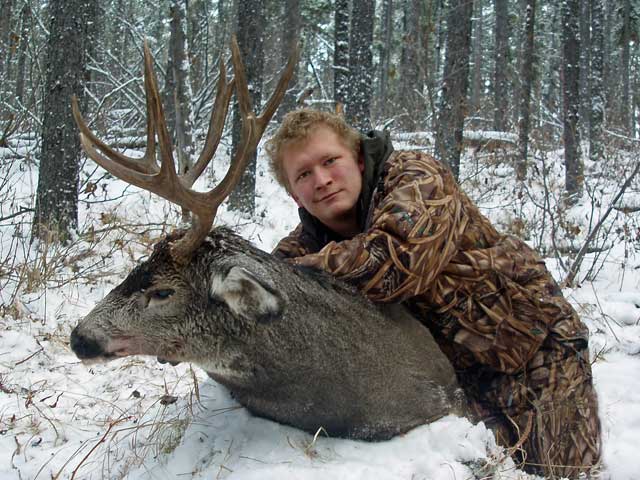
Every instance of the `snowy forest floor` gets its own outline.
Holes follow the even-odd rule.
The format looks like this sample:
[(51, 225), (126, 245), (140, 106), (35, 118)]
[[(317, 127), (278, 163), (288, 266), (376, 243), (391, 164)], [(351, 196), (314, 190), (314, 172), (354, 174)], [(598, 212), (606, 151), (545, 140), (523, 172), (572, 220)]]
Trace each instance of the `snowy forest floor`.
[[(230, 398), (229, 392), (189, 365), (162, 365), (150, 358), (132, 357), (88, 368), (75, 357), (67, 344), (71, 328), (150, 251), (153, 241), (177, 224), (180, 211), (164, 201), (110, 177), (88, 162), (82, 167), (79, 236), (67, 246), (30, 242), (31, 211), (13, 214), (34, 207), (37, 176), (31, 142), (17, 143), (0, 150), (0, 296), (0, 479), (176, 479), (329, 479), (520, 479), (531, 478), (514, 467), (483, 424), (476, 425), (452, 415), (386, 442), (370, 443), (314, 436), (251, 415)], [(617, 480), (640, 479), (640, 460), (636, 442), (640, 433), (640, 182), (637, 178), (600, 230), (580, 270), (578, 286), (563, 290), (589, 327), (595, 380), (603, 429), (605, 476)], [(561, 151), (537, 152), (526, 185), (517, 187), (507, 153), (465, 152), (460, 175), (463, 187), (500, 230), (520, 235), (546, 256), (547, 265), (560, 281), (589, 232), (604, 213), (639, 158), (620, 153), (599, 165), (586, 164), (584, 197), (572, 208), (564, 208), (561, 194), (564, 181)], [(261, 154), (258, 163), (257, 212), (250, 219), (223, 209), (216, 223), (226, 224), (267, 251), (298, 223), (295, 205), (275, 183), (266, 169), (266, 158)], [(228, 158), (213, 160), (218, 180), (223, 175)], [(196, 185), (202, 190), (216, 181), (207, 177)], [(425, 148), (398, 142), (395, 148)]]

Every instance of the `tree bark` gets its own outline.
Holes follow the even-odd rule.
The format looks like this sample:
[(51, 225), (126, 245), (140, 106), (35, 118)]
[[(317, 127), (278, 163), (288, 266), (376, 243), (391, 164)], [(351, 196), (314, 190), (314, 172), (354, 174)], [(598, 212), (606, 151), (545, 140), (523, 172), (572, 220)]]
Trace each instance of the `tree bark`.
[[(612, 33), (614, 29), (613, 25), (616, 14), (616, 9), (612, 7), (611, 3), (619, 0), (606, 0), (607, 4), (605, 9), (603, 55), (603, 78), (610, 79), (616, 78), (617, 72), (614, 61), (616, 48)], [(605, 112), (608, 112), (608, 121), (609, 125), (614, 125), (615, 116), (614, 111), (616, 104), (615, 93), (616, 95), (616, 86), (618, 82), (612, 81), (604, 82), (605, 108)]]
[(473, 64), (471, 88), (470, 101), (470, 112), (471, 116), (478, 116), (481, 111), (481, 105), (484, 87), (482, 79), (483, 52), (484, 48), (483, 43), (484, 39), (483, 16), (483, 0), (475, 0), (474, 10), (475, 9), (473, 28), (473, 45), (472, 52)]
[(393, 25), (393, 0), (383, 0), (382, 7), (382, 15), (381, 32), (382, 40), (380, 48), (380, 67), (379, 90), (379, 116), (385, 119), (390, 108), (389, 101), (391, 97), (390, 90), (390, 84), (389, 80), (391, 64), (391, 57)]
[[(10, 56), (9, 52), (10, 50), (10, 36), (12, 28), (12, 24), (11, 23), (14, 0), (1, 0), (0, 3), (0, 51), (3, 52), (0, 56), (0, 75), (4, 74), (7, 67), (7, 63)], [(7, 79), (6, 75), (4, 79)]]
[[(245, 69), (249, 90), (250, 98), (255, 111), (259, 112), (261, 108), (264, 58), (263, 54), (264, 20), (264, 0), (238, 0), (238, 10), (237, 37)], [(229, 205), (231, 209), (244, 213), (253, 214), (255, 209), (256, 157), (257, 153), (255, 151), (239, 183), (229, 197)], [(240, 149), (241, 115), (237, 100), (233, 108), (232, 156)]]
[[(190, 63), (188, 59), (188, 47), (186, 31), (187, 23), (187, 15), (186, 0), (172, 0), (170, 6), (170, 30), (169, 51), (171, 70), (166, 73), (173, 78), (173, 88), (172, 97), (175, 115), (174, 135), (178, 165), (178, 174), (184, 174), (193, 167), (194, 150), (192, 128), (193, 118), (191, 105), (193, 97), (190, 79)], [(187, 211), (182, 210), (182, 221), (189, 221), (189, 216)]]
[(623, 0), (621, 42), (620, 77), (622, 88), (622, 94), (619, 102), (620, 114), (620, 121), (623, 131), (627, 134), (631, 133), (630, 108), (631, 99), (630, 96), (630, 48), (632, 28), (631, 17), (631, 0)]
[[(282, 65), (286, 65), (290, 54), (299, 42), (301, 25), (300, 6), (299, 0), (285, 0), (285, 16), (283, 24), (284, 30), (283, 29), (280, 61)], [(276, 118), (281, 119), (287, 113), (297, 108), (296, 99), (297, 67), (296, 67), (282, 102), (276, 113)]]
[(590, 45), (591, 49), (590, 88), (591, 92), (590, 99), (589, 147), (590, 160), (594, 162), (602, 160), (604, 155), (604, 111), (606, 102), (603, 82), (604, 76), (604, 15), (603, 0), (590, 0), (591, 20), (591, 40)]
[(436, 150), (441, 159), (450, 167), (456, 179), (459, 175), (459, 168), (462, 145), (462, 139), (468, 81), (470, 48), (471, 18), (473, 10), (473, 0), (451, 0), (446, 20), (447, 28), (445, 63), (436, 139)]
[(494, 59), (494, 83), (493, 87), (494, 95), (494, 113), (493, 128), (497, 131), (505, 131), (507, 128), (507, 116), (509, 104), (508, 83), (507, 76), (509, 65), (509, 44), (510, 30), (509, 21), (508, 0), (494, 0), (495, 12), (495, 21), (494, 36), (495, 40)]
[(233, 11), (233, 8), (229, 6), (225, 0), (217, 0), (217, 21), (215, 33), (216, 51), (223, 52), (227, 43), (228, 29), (228, 24), (231, 23), (229, 11)]
[(333, 63), (334, 77), (334, 99), (337, 110), (343, 112), (346, 106), (348, 99), (349, 65), (349, 0), (336, 0), (334, 12), (334, 59)]
[(541, 88), (542, 92), (542, 102), (540, 119), (541, 119), (540, 131), (544, 140), (548, 142), (555, 141), (556, 133), (556, 128), (551, 122), (547, 121), (550, 116), (555, 117), (561, 117), (560, 104), (560, 99), (561, 91), (559, 73), (561, 68), (562, 60), (562, 45), (560, 41), (560, 35), (558, 32), (561, 28), (561, 21), (560, 8), (557, 4), (553, 3), (547, 6), (551, 13), (550, 17), (545, 18), (541, 18), (541, 25), (544, 31), (545, 43), (545, 48), (548, 53), (542, 62), (542, 78), (546, 78)]
[(24, 103), (24, 87), (26, 72), (26, 51), (27, 43), (29, 40), (29, 34), (31, 23), (31, 9), (29, 3), (25, 3), (21, 12), (21, 31), (18, 52), (18, 60), (16, 76), (16, 82), (15, 95), (16, 99), (20, 104)]
[(73, 94), (79, 98), (81, 109), (85, 110), (82, 82), (85, 78), (86, 53), (92, 41), (89, 28), (97, 20), (88, 14), (96, 12), (95, 0), (53, 0), (49, 3), (50, 15), (50, 25), (47, 52), (46, 77), (42, 134), (42, 145), (33, 229), (33, 236), (43, 238), (50, 232), (60, 239), (64, 241), (77, 226), (77, 215), (80, 145), (76, 126), (72, 116), (70, 100)]
[(530, 123), (530, 114), (531, 94), (534, 78), (535, 50), (534, 35), (536, 0), (527, 0), (525, 19), (525, 32), (520, 76), (522, 81), (522, 85), (519, 109), (518, 136), (519, 157), (516, 166), (516, 176), (519, 181), (523, 181), (526, 177), (527, 170)]
[(374, 0), (354, 0), (351, 18), (351, 27), (349, 41), (349, 66), (348, 99), (346, 111), (347, 120), (353, 127), (363, 132), (371, 129), (370, 109), (372, 93), (372, 73), (373, 65), (372, 61), (373, 27), (375, 4)]
[(580, 87), (580, 119), (582, 131), (584, 133), (588, 132), (590, 119), (590, 69), (590, 54), (591, 50), (590, 45), (591, 40), (590, 23), (590, 5), (588, 0), (582, 0), (580, 7)]
[(579, 28), (580, 0), (564, 0), (561, 6), (562, 20), (563, 68), (563, 131), (565, 162), (565, 188), (567, 199), (570, 204), (578, 201), (582, 193), (583, 183), (583, 167), (580, 150), (579, 119), (580, 100), (579, 79), (579, 59), (580, 53)]
[(398, 113), (398, 126), (405, 131), (416, 131), (421, 124), (421, 119), (424, 114), (424, 107), (420, 93), (422, 92), (422, 84), (419, 71), (420, 59), (422, 52), (420, 38), (421, 0), (404, 0), (403, 11), (403, 37), (400, 67), (400, 85), (398, 89), (398, 105), (400, 109)]
[(431, 113), (431, 122), (426, 127), (433, 129), (433, 125), (436, 115), (436, 98), (437, 94), (436, 81), (440, 78), (439, 63), (440, 46), (439, 39), (439, 32), (441, 29), (441, 11), (442, 9), (440, 0), (428, 0), (426, 3), (425, 21), (422, 27), (423, 58), (421, 60), (421, 65), (425, 86), (428, 106)]
[(209, 38), (208, 17), (208, 3), (204, 0), (197, 0), (189, 2), (185, 7), (188, 15), (187, 22), (187, 38), (189, 66), (189, 76), (191, 88), (193, 92), (199, 92), (210, 73), (208, 69)]

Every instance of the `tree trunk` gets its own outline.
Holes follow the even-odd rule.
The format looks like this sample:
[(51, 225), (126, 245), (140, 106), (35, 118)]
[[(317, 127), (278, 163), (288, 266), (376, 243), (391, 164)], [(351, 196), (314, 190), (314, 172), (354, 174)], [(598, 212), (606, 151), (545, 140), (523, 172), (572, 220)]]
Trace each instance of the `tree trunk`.
[(494, 0), (495, 12), (495, 21), (494, 36), (495, 40), (494, 59), (494, 113), (493, 128), (497, 131), (505, 131), (507, 128), (506, 116), (508, 112), (509, 103), (508, 84), (507, 76), (509, 65), (509, 42), (510, 32), (509, 19), (508, 0)]
[[(163, 45), (166, 27), (165, 23), (166, 19), (166, 11), (161, 4), (156, 4), (155, 14), (152, 17), (153, 19), (149, 28), (150, 33), (149, 34), (152, 39), (152, 45)], [(156, 59), (156, 62), (159, 63), (161, 59)]]
[[(301, 25), (300, 7), (299, 0), (285, 0), (285, 16), (283, 24), (283, 30), (280, 61), (281, 65), (285, 65), (291, 53), (299, 41)], [(297, 66), (284, 96), (283, 100), (276, 113), (276, 118), (281, 119), (287, 113), (297, 108), (296, 100)]]
[(29, 34), (31, 23), (31, 9), (29, 4), (25, 3), (21, 12), (21, 31), (18, 52), (18, 60), (16, 76), (16, 84), (15, 93), (16, 99), (20, 104), (24, 104), (24, 85), (26, 73), (26, 49), (29, 38)]
[(349, 0), (336, 0), (334, 14), (334, 59), (333, 63), (334, 75), (334, 99), (337, 111), (343, 112), (347, 102), (349, 75)]
[(582, 133), (588, 133), (590, 117), (590, 73), (590, 54), (591, 50), (590, 45), (591, 38), (590, 29), (590, 6), (588, 0), (582, 0), (580, 7), (580, 100), (580, 118)]
[(591, 93), (590, 98), (589, 148), (590, 160), (594, 162), (602, 160), (604, 153), (604, 140), (603, 136), (604, 130), (604, 119), (605, 97), (603, 81), (604, 77), (604, 15), (603, 0), (590, 0), (591, 20), (591, 40), (590, 45), (591, 49), (590, 88)]
[[(261, 108), (264, 59), (263, 55), (264, 19), (264, 0), (238, 0), (238, 12), (237, 37), (245, 69), (250, 96), (255, 111), (259, 112)], [(256, 154), (254, 153), (239, 183), (233, 191), (229, 198), (229, 205), (231, 209), (245, 213), (253, 214), (255, 210)], [(236, 100), (233, 110), (232, 156), (240, 149), (241, 114)]]
[(439, 65), (440, 45), (438, 32), (442, 29), (440, 24), (441, 12), (441, 0), (427, 0), (426, 5), (425, 22), (422, 27), (423, 58), (421, 60), (421, 66), (426, 89), (426, 93), (431, 121), (426, 127), (433, 129), (433, 125), (437, 108), (436, 103), (437, 90), (436, 85), (440, 78)]
[(472, 78), (470, 100), (470, 112), (471, 116), (475, 117), (480, 115), (481, 109), (482, 96), (484, 88), (482, 77), (483, 52), (484, 48), (483, 43), (484, 39), (483, 20), (483, 0), (476, 0), (474, 8), (475, 9), (473, 27), (473, 49), (472, 47), (473, 63)]
[[(4, 74), (7, 67), (7, 63), (10, 56), (9, 52), (10, 50), (10, 36), (12, 28), (11, 19), (12, 21), (12, 13), (14, 0), (1, 0), (0, 3), (0, 53), (0, 75)], [(5, 82), (8, 78), (5, 75)]]
[(383, 0), (382, 7), (383, 11), (382, 14), (383, 16), (381, 24), (381, 34), (382, 40), (380, 48), (380, 67), (379, 90), (379, 116), (385, 119), (389, 111), (389, 101), (391, 97), (390, 90), (389, 80), (391, 64), (391, 54), (393, 27), (393, 0)]
[(580, 54), (579, 29), (580, 0), (564, 0), (561, 7), (562, 11), (563, 74), (563, 131), (565, 162), (565, 189), (569, 204), (577, 202), (582, 194), (583, 182), (583, 166), (580, 152), (579, 119), (580, 100), (579, 79), (579, 58)]
[(371, 129), (370, 107), (372, 94), (372, 65), (373, 26), (375, 6), (374, 0), (353, 0), (349, 46), (349, 64), (348, 99), (346, 111), (347, 120), (353, 127), (363, 132)]
[(560, 7), (553, 3), (547, 6), (551, 13), (551, 17), (544, 22), (544, 36), (549, 39), (546, 42), (546, 51), (550, 53), (544, 58), (542, 72), (542, 78), (546, 78), (542, 86), (542, 102), (540, 119), (541, 123), (540, 128), (543, 139), (548, 143), (555, 142), (556, 132), (556, 128), (552, 122), (547, 121), (549, 117), (560, 116), (560, 81), (559, 76), (562, 60), (560, 36), (557, 31), (561, 29), (561, 24)]
[(630, 47), (632, 30), (631, 15), (631, 0), (623, 0), (621, 42), (620, 77), (622, 88), (622, 94), (619, 101), (620, 115), (620, 121), (623, 132), (629, 135), (631, 131), (630, 112), (630, 105), (631, 101), (630, 94)]
[(81, 109), (85, 110), (82, 82), (85, 78), (86, 52), (93, 40), (88, 29), (97, 19), (89, 17), (89, 13), (96, 13), (95, 2), (87, 0), (53, 0), (49, 3), (50, 19), (49, 38), (47, 52), (46, 76), (42, 138), (42, 145), (33, 229), (33, 236), (43, 238), (49, 231), (62, 240), (67, 239), (72, 229), (77, 227), (77, 211), (80, 146), (77, 129), (72, 116), (70, 100), (73, 94), (79, 98)]
[(530, 106), (531, 94), (534, 78), (535, 51), (534, 34), (536, 0), (527, 0), (525, 19), (525, 31), (520, 75), (522, 82), (521, 94), (519, 107), (518, 136), (519, 157), (517, 161), (516, 170), (516, 176), (519, 181), (523, 181), (526, 177), (528, 157), (528, 149), (530, 125)]
[(218, 52), (223, 52), (226, 46), (228, 34), (228, 26), (231, 22), (231, 13), (233, 10), (233, 5), (229, 6), (229, 2), (225, 2), (225, 0), (217, 0), (217, 21), (215, 33), (215, 40), (216, 44), (215, 47)]
[(191, 88), (193, 92), (199, 92), (206, 78), (209, 74), (207, 59), (209, 43), (208, 24), (208, 3), (204, 0), (195, 0), (187, 4), (186, 8), (188, 17), (187, 20), (187, 50), (189, 62), (189, 76)]
[[(193, 97), (190, 80), (190, 63), (188, 59), (188, 48), (186, 32), (187, 22), (187, 15), (186, 0), (172, 0), (170, 6), (170, 30), (169, 51), (171, 70), (166, 73), (173, 78), (173, 88), (172, 97), (175, 115), (175, 125), (174, 123), (176, 153), (178, 161), (178, 174), (184, 174), (193, 167), (194, 150), (192, 128), (193, 118), (191, 105)], [(183, 209), (181, 219), (185, 222), (189, 220), (189, 213)]]
[[(617, 44), (614, 40), (612, 35), (614, 19), (616, 16), (616, 9), (611, 5), (612, 1), (616, 2), (619, 0), (602, 0), (606, 2), (604, 18), (603, 65), (603, 78), (610, 79), (616, 78), (616, 71), (614, 59)], [(616, 102), (615, 95), (617, 82), (613, 81), (608, 81), (604, 83), (605, 108), (605, 112), (608, 112), (608, 124), (612, 126), (615, 124), (615, 116), (613, 111), (616, 106)]]
[(403, 37), (400, 68), (400, 84), (398, 90), (398, 105), (400, 109), (398, 113), (398, 126), (405, 131), (416, 131), (422, 124), (421, 120), (424, 114), (424, 107), (421, 94), (422, 90), (422, 84), (419, 73), (419, 59), (422, 54), (420, 38), (421, 0), (404, 0), (403, 11)]
[(459, 168), (462, 145), (462, 139), (468, 80), (470, 48), (471, 19), (473, 10), (473, 0), (450, 0), (446, 21), (447, 27), (445, 62), (442, 85), (442, 90), (436, 139), (436, 150), (440, 158), (449, 165), (456, 179), (459, 175)]

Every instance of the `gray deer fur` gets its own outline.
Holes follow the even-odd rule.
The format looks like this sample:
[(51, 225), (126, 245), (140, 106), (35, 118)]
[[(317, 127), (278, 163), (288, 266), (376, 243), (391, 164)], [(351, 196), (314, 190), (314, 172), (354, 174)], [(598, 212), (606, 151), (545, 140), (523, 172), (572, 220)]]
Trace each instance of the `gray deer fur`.
[(172, 237), (159, 242), (148, 260), (139, 265), (78, 324), (71, 334), (71, 347), (80, 359), (99, 362), (134, 354), (157, 356), (171, 362), (191, 362), (203, 368), (211, 378), (227, 387), (238, 401), (253, 413), (312, 432), (322, 427), (331, 435), (370, 440), (386, 439), (450, 413), (465, 414), (465, 403), (452, 367), (425, 327), (399, 306), (376, 307), (354, 290), (323, 273), (296, 267), (261, 251), (227, 229), (215, 228), (186, 265), (174, 263), (169, 250)]

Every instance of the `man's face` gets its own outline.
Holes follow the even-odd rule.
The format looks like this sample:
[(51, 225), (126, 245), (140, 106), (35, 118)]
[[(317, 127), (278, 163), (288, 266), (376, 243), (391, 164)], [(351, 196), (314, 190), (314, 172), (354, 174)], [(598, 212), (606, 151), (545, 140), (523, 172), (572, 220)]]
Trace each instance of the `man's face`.
[(357, 158), (330, 127), (321, 124), (316, 127), (306, 140), (285, 147), (282, 153), (283, 165), (290, 187), (290, 193), (297, 204), (334, 231), (344, 234), (344, 226), (357, 227), (357, 203), (362, 187), (362, 173), (364, 169), (363, 161)]

